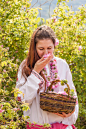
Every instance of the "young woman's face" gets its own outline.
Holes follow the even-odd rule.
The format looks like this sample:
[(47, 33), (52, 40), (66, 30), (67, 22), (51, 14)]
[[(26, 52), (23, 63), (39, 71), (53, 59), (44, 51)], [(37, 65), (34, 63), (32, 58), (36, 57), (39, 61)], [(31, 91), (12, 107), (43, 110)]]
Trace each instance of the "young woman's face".
[(41, 58), (43, 55), (51, 53), (49, 54), (53, 54), (54, 49), (54, 45), (51, 39), (42, 39), (44, 40), (39, 40), (36, 45), (36, 49), (39, 56)]

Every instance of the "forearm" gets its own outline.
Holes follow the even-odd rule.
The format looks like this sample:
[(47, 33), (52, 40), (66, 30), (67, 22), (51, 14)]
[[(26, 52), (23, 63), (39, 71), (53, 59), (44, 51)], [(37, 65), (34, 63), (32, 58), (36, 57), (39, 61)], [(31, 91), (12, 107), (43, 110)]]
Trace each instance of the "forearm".
[(19, 76), (18, 75), (18, 80), (16, 84), (16, 87), (20, 89), (19, 90), (23, 92), (24, 94), (24, 98), (21, 94), (21, 97), (22, 101), (25, 101), (29, 103), (29, 104), (32, 103), (33, 99), (36, 97), (38, 89), (41, 87), (42, 87), (42, 86), (44, 82), (43, 78), (37, 73), (33, 70), (30, 76), (28, 76), (26, 81), (26, 83), (24, 78), (23, 75), (21, 79), (20, 76), (20, 74), (18, 74)]

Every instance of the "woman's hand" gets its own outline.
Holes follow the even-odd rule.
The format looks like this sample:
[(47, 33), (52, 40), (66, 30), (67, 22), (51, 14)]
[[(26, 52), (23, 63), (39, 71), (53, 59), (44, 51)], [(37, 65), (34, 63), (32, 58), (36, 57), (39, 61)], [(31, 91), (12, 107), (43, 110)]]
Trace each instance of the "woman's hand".
[(45, 59), (43, 58), (45, 57), (43, 57), (36, 62), (33, 70), (34, 70), (38, 73), (40, 73), (40, 72), (46, 65), (47, 64), (49, 63), (53, 56), (53, 55), (54, 54), (50, 55)]
[(56, 113), (55, 114), (64, 118), (67, 117), (71, 116), (72, 114), (75, 110), (74, 108), (74, 111), (71, 113), (65, 114), (67, 113), (62, 112), (62, 114)]

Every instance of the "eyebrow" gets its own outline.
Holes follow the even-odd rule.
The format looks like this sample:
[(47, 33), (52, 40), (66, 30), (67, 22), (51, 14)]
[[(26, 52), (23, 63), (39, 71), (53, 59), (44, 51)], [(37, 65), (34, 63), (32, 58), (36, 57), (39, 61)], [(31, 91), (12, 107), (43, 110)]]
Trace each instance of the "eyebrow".
[[(45, 48), (43, 47), (37, 47), (40, 48)], [(51, 47), (53, 46), (48, 46)]]

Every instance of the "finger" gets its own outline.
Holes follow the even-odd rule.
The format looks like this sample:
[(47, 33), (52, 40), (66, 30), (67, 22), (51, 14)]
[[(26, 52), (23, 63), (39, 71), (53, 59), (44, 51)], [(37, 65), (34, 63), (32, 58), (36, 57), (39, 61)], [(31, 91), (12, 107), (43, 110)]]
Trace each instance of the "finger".
[(74, 109), (71, 113), (71, 114), (74, 113), (75, 109), (74, 107)]
[(44, 60), (44, 57), (40, 58), (42, 59), (39, 59), (40, 62)]
[(50, 55), (42, 62), (47, 63), (52, 59), (53, 55)]
[(63, 117), (68, 117), (72, 114), (71, 113), (65, 114), (67, 113), (62, 112), (62, 114), (65, 116)]
[(67, 117), (67, 113), (66, 115), (63, 111), (62, 113), (64, 117)]
[(63, 114), (55, 113), (55, 114), (59, 116), (64, 117), (64, 115)]
[(71, 113), (69, 113), (68, 115), (67, 113), (67, 117), (71, 116)]

